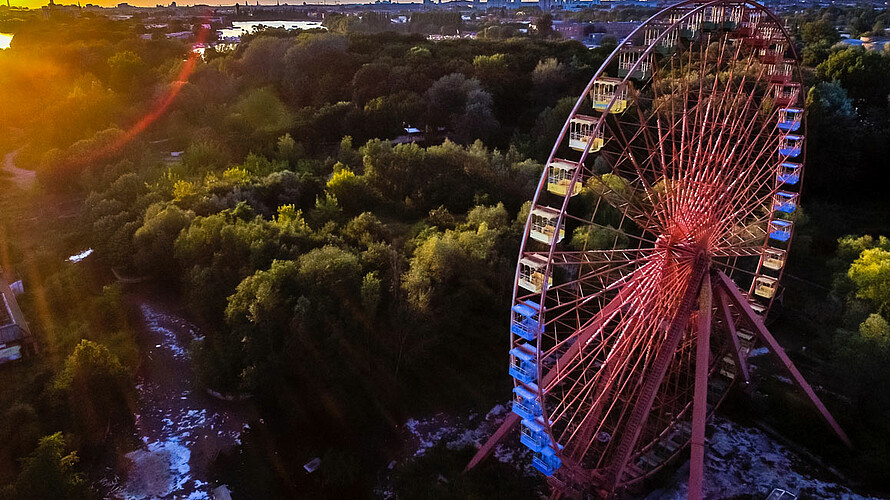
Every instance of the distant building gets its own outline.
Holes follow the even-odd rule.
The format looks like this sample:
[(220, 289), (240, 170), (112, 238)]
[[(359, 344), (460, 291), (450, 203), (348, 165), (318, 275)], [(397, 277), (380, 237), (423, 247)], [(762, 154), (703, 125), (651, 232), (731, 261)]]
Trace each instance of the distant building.
[[(18, 360), (35, 352), (33, 337), (15, 298), (15, 294), (6, 279), (0, 274), (0, 364), (12, 361)], [(18, 281), (14, 286), (18, 291), (22, 291), (22, 284)]]
[(420, 129), (413, 127), (409, 126), (404, 128), (403, 129), (404, 133), (395, 138), (392, 142), (394, 144), (403, 144), (408, 143), (423, 142), (425, 138), (423, 133)]
[(581, 40), (584, 38), (586, 25), (580, 23), (575, 21), (553, 21), (552, 27), (554, 31), (560, 33), (564, 39)]

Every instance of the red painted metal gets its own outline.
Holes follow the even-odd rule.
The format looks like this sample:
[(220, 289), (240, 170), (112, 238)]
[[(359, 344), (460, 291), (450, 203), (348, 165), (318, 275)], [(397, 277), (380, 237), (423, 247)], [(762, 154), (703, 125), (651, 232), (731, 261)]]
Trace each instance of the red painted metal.
[[(560, 366), (579, 354), (580, 350), (602, 329), (603, 325), (611, 319), (625, 303), (626, 298), (624, 293), (620, 293), (614, 298), (601, 310), (585, 329), (580, 332), (575, 343), (570, 346), (562, 356), (541, 380), (543, 381), (539, 386), (543, 391), (557, 379), (560, 373)], [(514, 413), (510, 413), (492, 436), (482, 445), (466, 467), (465, 471), (470, 470), (487, 458), (496, 446), (520, 421), (520, 417)]]
[[(739, 0), (688, 0), (660, 11), (627, 37), (598, 70), (574, 106), (552, 150), (534, 197), (522, 240), (513, 293), (513, 306), (535, 302), (540, 331), (533, 341), (543, 425), (562, 464), (540, 466), (557, 497), (589, 489), (606, 497), (650, 477), (692, 440), (698, 471), (704, 454), (704, 426), (709, 392), (720, 391), (718, 403), (732, 384), (719, 379), (725, 350), (710, 357), (711, 333), (721, 335), (737, 369), (733, 380), (750, 382), (746, 354), (740, 346), (738, 324), (747, 319), (722, 286), (705, 276), (721, 270), (734, 284), (753, 284), (745, 300), (760, 301), (758, 310), (766, 315), (775, 296), (756, 288), (757, 282), (780, 283), (783, 265), (764, 268), (764, 254), (774, 242), (767, 229), (782, 214), (767, 210), (779, 190), (800, 191), (777, 177), (780, 166), (778, 108), (763, 105), (776, 94), (775, 77), (761, 64), (758, 43), (744, 43), (747, 36), (783, 42), (795, 52), (781, 21), (758, 3)], [(596, 103), (594, 114), (583, 108), (588, 93), (610, 64), (619, 62), (628, 76), (611, 81), (624, 90)], [(511, 415), (467, 466), (476, 466), (519, 420)], [(583, 202), (584, 213), (571, 213), (570, 202), (579, 182), (596, 198), (592, 214)], [(558, 189), (550, 187), (548, 176), (559, 151), (560, 161), (574, 166), (570, 174), (560, 173)], [(695, 324), (689, 322), (701, 288), (712, 288)], [(527, 349), (528, 334), (511, 335), (511, 347)], [(801, 82), (800, 71), (789, 75), (782, 68), (782, 81)], [(572, 125), (581, 114), (587, 116), (582, 133)], [(789, 248), (786, 237), (780, 249), (786, 255)], [(611, 177), (601, 174), (605, 164)]]
[(743, 318), (755, 331), (766, 346), (778, 359), (788, 371), (795, 383), (801, 388), (824, 419), (837, 435), (849, 448), (853, 446), (846, 434), (827, 409), (775, 339), (767, 329), (758, 315), (751, 309), (750, 305), (729, 277), (721, 272), (717, 273), (721, 289), (726, 292), (734, 306), (739, 310)]
[(742, 355), (741, 348), (734, 319), (729, 308), (726, 295), (722, 288), (716, 287), (716, 296), (718, 304), (722, 317), (726, 335), (729, 345), (729, 349), (737, 370), (736, 375), (740, 375), (745, 387), (750, 386), (750, 380), (749, 371), (746, 358)]
[(684, 294), (675, 316), (666, 333), (664, 342), (646, 373), (640, 393), (632, 411), (625, 430), (604, 481), (604, 489), (612, 493), (617, 486), (643, 429), (657, 394), (658, 389), (665, 377), (670, 363), (674, 357), (678, 344), (687, 330), (689, 319), (703, 279), (707, 271), (709, 262), (705, 255), (698, 255), (691, 276), (686, 285)]
[(519, 415), (511, 412), (507, 416), (502, 424), (498, 428), (494, 434), (483, 444), (465, 468), (465, 472), (472, 469), (487, 458), (493, 450), (496, 445), (508, 434), (515, 428), (520, 421)]
[(712, 291), (709, 277), (702, 282), (699, 300), (699, 308), (697, 322), (697, 338), (695, 372), (695, 386), (693, 400), (692, 435), (690, 443), (690, 470), (688, 494), (688, 500), (701, 500), (705, 449), (705, 432), (707, 413), (708, 374), (710, 362), (710, 344), (712, 313)]

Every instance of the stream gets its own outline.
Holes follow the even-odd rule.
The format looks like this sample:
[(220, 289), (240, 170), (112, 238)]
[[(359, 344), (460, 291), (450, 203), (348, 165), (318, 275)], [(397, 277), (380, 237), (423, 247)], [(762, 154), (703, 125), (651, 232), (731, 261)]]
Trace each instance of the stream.
[(171, 499), (195, 500), (228, 497), (218, 489), (223, 484), (212, 481), (210, 467), (220, 452), (232, 450), (241, 444), (240, 437), (250, 421), (258, 418), (251, 402), (233, 402), (220, 400), (193, 386), (194, 375), (188, 349), (192, 342), (201, 338), (198, 328), (180, 316), (177, 308), (158, 299), (134, 296), (133, 303), (142, 317), (138, 340), (142, 360), (137, 376), (138, 405), (135, 417), (137, 434), (143, 445), (125, 456), (130, 462), (126, 479), (113, 478), (107, 481), (109, 496), (126, 500)]

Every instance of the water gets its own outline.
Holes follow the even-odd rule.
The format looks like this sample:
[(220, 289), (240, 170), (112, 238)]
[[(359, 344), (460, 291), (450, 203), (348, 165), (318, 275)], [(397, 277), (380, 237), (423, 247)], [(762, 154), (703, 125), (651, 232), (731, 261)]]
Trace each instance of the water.
[(296, 29), (313, 29), (318, 28), (325, 29), (320, 21), (276, 21), (237, 21), (232, 23), (233, 27), (219, 30), (221, 38), (238, 37), (245, 33), (249, 33), (260, 25), (271, 28), (284, 28), (289, 30)]
[(10, 44), (14, 36), (13, 34), (5, 33), (0, 33), (0, 50), (6, 49), (10, 47)]
[(67, 260), (73, 263), (77, 263), (81, 261), (93, 253), (93, 248), (88, 249), (74, 255), (70, 256)]
[(251, 404), (220, 401), (191, 386), (194, 378), (188, 348), (192, 342), (201, 338), (199, 330), (168, 305), (149, 299), (136, 299), (142, 326), (139, 338), (142, 361), (137, 377), (139, 401), (136, 416), (136, 431), (143, 445), (125, 456), (130, 462), (126, 480), (112, 476), (100, 482), (108, 497), (136, 500), (178, 499), (205, 500), (212, 498), (211, 490), (216, 486), (210, 473), (212, 462), (219, 453), (235, 449), (241, 444), (241, 432), (246, 429), (247, 422), (256, 418)]

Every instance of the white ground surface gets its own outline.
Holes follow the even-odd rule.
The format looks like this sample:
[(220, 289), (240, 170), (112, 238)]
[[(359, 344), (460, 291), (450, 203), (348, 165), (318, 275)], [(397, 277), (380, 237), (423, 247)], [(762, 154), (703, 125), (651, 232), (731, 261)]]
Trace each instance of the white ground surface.
[[(766, 497), (773, 488), (779, 487), (796, 494), (802, 499), (870, 500), (877, 497), (862, 496), (833, 480), (831, 474), (820, 470), (758, 429), (742, 426), (722, 417), (717, 417), (712, 424), (713, 432), (708, 444), (705, 466), (705, 498), (715, 500), (731, 498), (742, 495), (751, 495), (757, 499)], [(407, 449), (404, 460), (422, 456), (431, 448), (442, 441), (450, 449), (458, 449), (467, 445), (480, 446), (496, 429), (508, 412), (508, 405), (497, 405), (486, 415), (470, 414), (457, 417), (441, 414), (422, 419), (410, 419), (404, 424)], [(540, 474), (530, 466), (531, 453), (518, 442), (518, 432), (514, 432), (497, 448), (492, 456), (502, 462), (512, 464), (528, 475)], [(664, 488), (647, 494), (646, 500), (685, 500), (687, 493), (688, 468), (682, 467)], [(378, 492), (382, 498), (394, 498), (385, 486)], [(391, 463), (390, 470), (397, 464)]]

